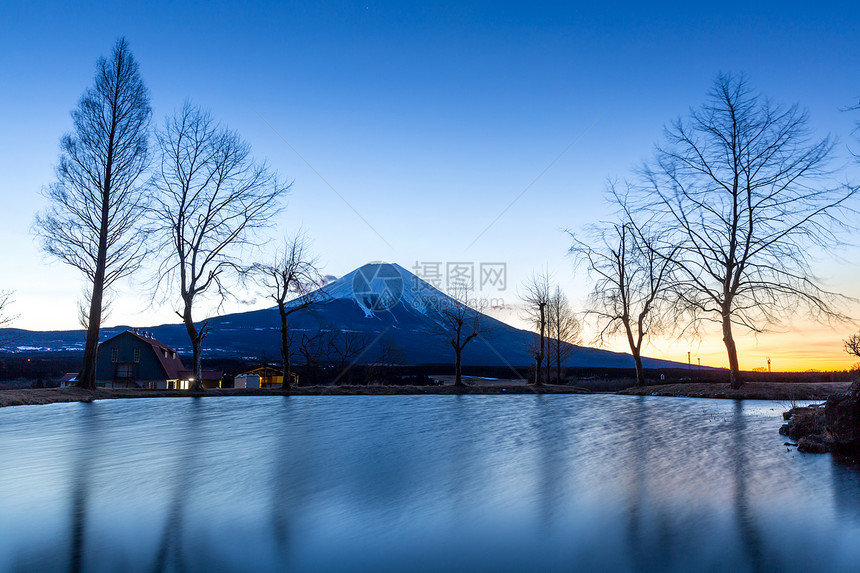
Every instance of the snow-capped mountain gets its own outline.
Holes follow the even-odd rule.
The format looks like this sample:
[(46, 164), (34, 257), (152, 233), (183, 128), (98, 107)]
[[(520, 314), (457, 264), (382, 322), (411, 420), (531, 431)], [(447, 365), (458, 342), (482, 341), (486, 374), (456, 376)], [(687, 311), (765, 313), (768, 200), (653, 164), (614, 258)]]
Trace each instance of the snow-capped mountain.
[[(383, 345), (396, 347), (404, 364), (446, 364), (453, 361), (453, 353), (438, 308), (458, 306), (458, 302), (399, 265), (376, 262), (364, 265), (324, 286), (317, 302), (290, 315), (290, 326), (294, 336), (296, 351), (302, 336), (311, 337), (321, 332), (342, 332), (358, 338), (367, 347), (357, 362), (370, 363), (378, 360)], [(275, 361), (279, 358), (280, 324), (277, 308), (271, 308), (210, 318), (211, 331), (204, 343), (204, 353), (209, 356), (251, 357)], [(534, 361), (527, 350), (535, 335), (481, 314), (481, 335), (469, 343), (463, 353), (463, 365), (528, 367)], [(83, 349), (83, 331), (35, 332), (15, 330), (16, 345), (23, 348), (62, 350)], [(633, 368), (631, 355), (584, 347), (575, 346), (565, 366), (621, 368)], [(187, 335), (181, 323), (140, 328), (181, 352), (190, 352)], [(645, 358), (645, 368), (675, 368), (683, 365), (673, 362)], [(106, 339), (129, 327), (102, 328), (102, 337)]]

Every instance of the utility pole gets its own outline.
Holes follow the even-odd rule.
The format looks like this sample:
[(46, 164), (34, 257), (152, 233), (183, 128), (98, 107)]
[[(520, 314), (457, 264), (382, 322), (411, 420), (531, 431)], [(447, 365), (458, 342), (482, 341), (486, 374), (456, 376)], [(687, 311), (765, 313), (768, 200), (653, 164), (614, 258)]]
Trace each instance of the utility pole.
[(767, 359), (768, 372), (770, 373), (771, 371), (771, 359), (769, 356)]

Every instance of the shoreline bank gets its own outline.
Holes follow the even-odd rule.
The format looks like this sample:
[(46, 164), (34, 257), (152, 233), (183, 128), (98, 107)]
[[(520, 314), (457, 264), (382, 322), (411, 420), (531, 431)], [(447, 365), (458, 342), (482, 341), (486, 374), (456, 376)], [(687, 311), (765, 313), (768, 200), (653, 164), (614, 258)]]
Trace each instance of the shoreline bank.
[(291, 390), (286, 392), (279, 389), (237, 389), (217, 388), (195, 393), (185, 390), (102, 389), (91, 391), (75, 388), (29, 389), (0, 390), (0, 407), (76, 402), (90, 402), (94, 400), (179, 397), (250, 396), (339, 396), (398, 395), (493, 395), (516, 394), (591, 394), (588, 390), (572, 386), (556, 385), (543, 385), (537, 388), (533, 385), (513, 384), (511, 385), (470, 385), (458, 387), (452, 385), (434, 386), (378, 386), (368, 385), (295, 387)]
[(732, 389), (729, 383), (695, 383), (691, 382), (650, 386), (634, 387), (619, 391), (617, 394), (632, 395), (726, 399), (792, 401), (824, 400), (832, 394), (846, 391), (850, 386), (852, 382), (808, 383), (804, 382), (788, 383), (762, 382), (745, 382), (740, 389)]
[[(290, 396), (447, 395), (567, 394), (597, 394), (587, 389), (563, 385), (543, 385), (539, 387), (523, 384), (483, 384), (458, 387), (452, 385), (432, 386), (323, 386), (295, 387), (287, 393), (278, 389), (210, 389), (200, 393), (178, 390), (101, 389), (89, 391), (78, 388), (24, 389), (0, 390), (0, 407), (77, 402), (90, 402), (95, 400), (175, 397), (244, 396)], [(635, 387), (620, 391), (613, 394), (722, 399), (742, 399), (787, 401), (810, 400), (824, 400), (831, 394), (847, 390), (851, 383), (766, 383), (752, 382), (744, 384), (739, 390), (732, 390), (727, 383), (690, 383)]]

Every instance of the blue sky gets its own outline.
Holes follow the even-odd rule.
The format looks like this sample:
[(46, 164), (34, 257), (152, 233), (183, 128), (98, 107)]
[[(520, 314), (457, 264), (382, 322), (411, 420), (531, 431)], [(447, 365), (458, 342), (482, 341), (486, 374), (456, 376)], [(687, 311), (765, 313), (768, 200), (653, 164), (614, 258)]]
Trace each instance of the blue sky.
[[(92, 79), (95, 61), (123, 34), (129, 41), (151, 93), (156, 123), (188, 98), (203, 105), (249, 141), (257, 155), (295, 183), (273, 236), (304, 227), (330, 273), (339, 276), (370, 260), (388, 260), (410, 268), (418, 261), (506, 261), (508, 268), (507, 302), (516, 302), (516, 285), (534, 270), (548, 267), (576, 301), (587, 295), (585, 276), (575, 276), (565, 252), (570, 243), (562, 229), (576, 229), (611, 215), (602, 195), (607, 178), (622, 179), (650, 155), (666, 123), (700, 104), (718, 72), (746, 73), (754, 87), (775, 100), (807, 106), (815, 131), (837, 135), (839, 161), (845, 163), (857, 114), (842, 111), (860, 96), (859, 6), (851, 3), (669, 3), (593, 5), (562, 3), (432, 3), (426, 6), (392, 2), (284, 3), (245, 5), (237, 2), (86, 4), (5, 2), (0, 9), (0, 180), (4, 277), (0, 289), (15, 289), (18, 325), (27, 328), (74, 328), (75, 301), (84, 285), (76, 272), (41, 256), (30, 232), (33, 215), (44, 204), (38, 192), (52, 181), (60, 136), (71, 127), (69, 114)], [(173, 320), (170, 307), (151, 308), (140, 284), (122, 287), (109, 322), (142, 325)], [(852, 296), (860, 296), (860, 276), (854, 270), (860, 251), (844, 251), (846, 265), (822, 261), (817, 269), (824, 280)], [(255, 305), (233, 304), (228, 311), (265, 305), (252, 290), (240, 296)], [(469, 244), (519, 195), (523, 195), (469, 248)], [(845, 332), (832, 333), (836, 345)]]

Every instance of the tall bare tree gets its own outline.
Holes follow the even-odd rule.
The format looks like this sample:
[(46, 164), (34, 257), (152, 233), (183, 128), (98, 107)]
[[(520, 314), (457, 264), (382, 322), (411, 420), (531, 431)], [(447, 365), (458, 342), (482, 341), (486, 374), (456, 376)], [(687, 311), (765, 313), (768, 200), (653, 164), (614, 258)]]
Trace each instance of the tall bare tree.
[(282, 358), (284, 375), (282, 389), (290, 390), (291, 356), (289, 318), (293, 313), (300, 311), (324, 298), (323, 280), (319, 272), (318, 259), (312, 255), (305, 235), (298, 233), (286, 238), (275, 256), (275, 260), (268, 264), (254, 264), (254, 271), (262, 285), (268, 290), (268, 296), (276, 302), (280, 319), (281, 341), (280, 349)]
[(433, 309), (435, 318), (455, 353), (455, 386), (461, 387), (466, 385), (462, 382), (462, 354), (467, 345), (482, 333), (482, 314), (483, 302), (475, 296), (471, 284), (455, 283), (449, 290), (448, 297), (435, 297), (429, 301), (429, 306)]
[(707, 102), (685, 120), (679, 119), (666, 129), (666, 143), (658, 148), (655, 161), (644, 169), (653, 209), (672, 232), (671, 242), (679, 247), (672, 261), (679, 271), (681, 301), (692, 330), (706, 320), (720, 323), (729, 362), (731, 387), (741, 387), (734, 326), (758, 332), (804, 309), (815, 319), (844, 318), (837, 309), (839, 296), (820, 287), (809, 266), (814, 252), (826, 252), (841, 243), (839, 231), (846, 227), (847, 201), (856, 193), (856, 187), (828, 184), (832, 139), (814, 139), (809, 131), (807, 114), (796, 105), (784, 108), (754, 93), (744, 77), (720, 75), (715, 82)]
[(543, 363), (546, 353), (547, 307), (550, 301), (551, 295), (550, 279), (547, 272), (534, 273), (524, 284), (524, 293), (521, 297), (525, 305), (526, 318), (539, 334), (538, 344), (534, 350), (536, 364), (535, 373), (535, 385), (540, 386), (542, 382), (541, 376)]
[(156, 134), (162, 158), (155, 182), (159, 192), (154, 199), (153, 215), (160, 238), (161, 259), (155, 291), (178, 294), (179, 307), (176, 311), (183, 321), (193, 348), (193, 390), (202, 391), (202, 343), (209, 330), (209, 322), (195, 323), (193, 316), (194, 304), (205, 296), (215, 297), (221, 304), (230, 296), (231, 282), (249, 269), (241, 259), (242, 249), (256, 245), (257, 231), (268, 225), (279, 210), (280, 199), (288, 189), (268, 167), (253, 160), (250, 147), (238, 134), (218, 124), (209, 113), (187, 102), (169, 118)]
[(593, 235), (586, 242), (573, 236), (572, 252), (580, 264), (585, 263), (595, 283), (587, 303), (586, 315), (597, 323), (595, 341), (600, 345), (619, 335), (624, 335), (634, 359), (637, 386), (644, 383), (644, 371), (641, 355), (642, 347), (648, 336), (664, 330), (669, 288), (672, 284), (672, 268), (675, 252), (674, 247), (665, 254), (658, 251), (659, 241), (650, 231), (641, 229), (632, 219), (624, 199), (612, 191), (614, 195), (620, 201), (622, 222), (609, 224), (593, 229)]
[[(563, 363), (569, 358), (575, 349), (573, 345), (578, 344), (581, 340), (582, 324), (573, 310), (567, 297), (559, 285), (555, 285), (547, 305), (547, 330), (549, 334), (549, 344), (547, 356), (547, 364), (554, 362), (557, 383), (561, 383)], [(549, 373), (546, 380), (549, 382)]]
[(146, 251), (145, 231), (140, 226), (146, 201), (143, 175), (148, 166), (148, 143), (151, 112), (148, 93), (126, 40), (122, 37), (115, 45), (110, 58), (100, 58), (96, 66), (95, 85), (86, 91), (72, 115), (75, 130), (62, 138), (57, 180), (46, 192), (51, 205), (36, 217), (35, 230), (48, 254), (80, 270), (91, 285), (84, 359), (78, 385), (90, 389), (95, 389), (95, 372), (104, 290), (139, 268)]
[[(10, 326), (17, 316), (9, 314), (9, 308), (13, 302), (13, 291), (0, 291), (0, 328), (5, 328)], [(2, 334), (0, 337), (0, 348), (2, 348), (8, 344), (13, 337), (7, 334)]]

